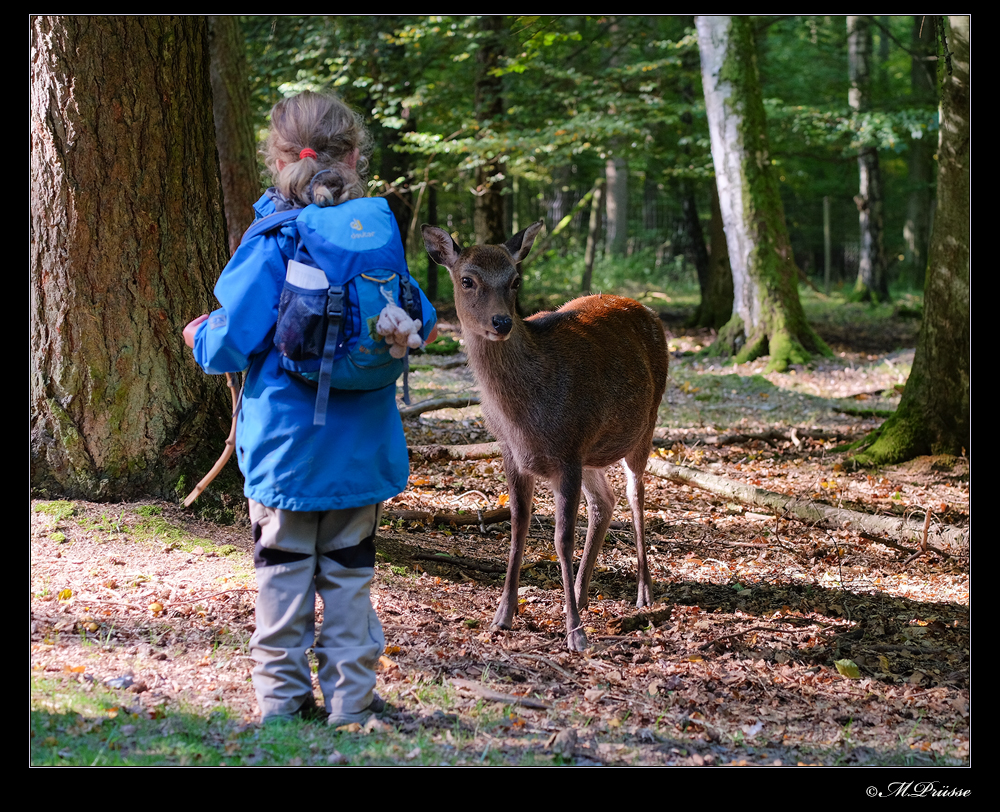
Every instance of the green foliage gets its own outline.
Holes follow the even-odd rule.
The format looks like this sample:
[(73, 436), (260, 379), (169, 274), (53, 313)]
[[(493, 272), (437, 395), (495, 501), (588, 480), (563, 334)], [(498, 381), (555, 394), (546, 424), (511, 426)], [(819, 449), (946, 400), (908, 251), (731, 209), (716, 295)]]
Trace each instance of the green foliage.
[[(703, 223), (709, 215), (708, 188), (713, 176), (693, 18), (682, 16), (507, 16), (501, 39), (502, 56), (492, 74), (501, 80), (503, 115), (488, 120), (476, 113), (475, 81), (484, 33), (477, 16), (380, 15), (376, 16), (243, 17), (257, 118), (263, 132), (267, 110), (281, 97), (309, 88), (335, 90), (370, 121), (374, 145), (371, 178), (373, 192), (401, 197), (411, 226), (427, 220), (428, 185), (437, 190), (437, 220), (467, 243), (471, 236), (476, 168), (495, 164), (494, 181), (502, 181), (512, 231), (540, 217), (564, 216), (603, 174), (608, 157), (625, 157), (630, 178), (629, 229), (635, 253), (656, 245), (662, 254), (660, 264), (639, 261), (623, 272), (633, 287), (645, 286), (659, 274), (671, 284), (686, 284), (684, 250), (672, 232), (680, 217), (679, 179), (693, 180)], [(873, 106), (863, 114), (848, 109), (847, 25), (843, 16), (755, 17), (754, 21), (771, 153), (797, 264), (812, 275), (822, 271), (823, 197), (830, 197), (836, 277), (845, 265), (843, 245), (857, 242), (857, 147), (875, 143), (882, 153), (888, 255), (900, 255), (908, 168), (904, 159), (913, 138), (936, 138), (936, 106), (912, 95), (910, 81), (912, 17), (875, 17)], [(566, 259), (582, 255), (588, 211), (581, 211), (550, 248)], [(575, 265), (565, 273), (566, 291), (575, 289), (580, 270)], [(415, 263), (424, 259), (416, 234), (407, 246)]]

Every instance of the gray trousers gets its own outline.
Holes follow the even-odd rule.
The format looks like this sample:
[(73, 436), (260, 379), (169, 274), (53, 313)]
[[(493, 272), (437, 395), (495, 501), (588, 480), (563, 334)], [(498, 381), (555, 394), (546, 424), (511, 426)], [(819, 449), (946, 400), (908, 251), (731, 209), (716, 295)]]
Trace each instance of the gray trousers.
[[(257, 580), (256, 629), (250, 641), (250, 652), (257, 663), (252, 676), (262, 718), (289, 716), (314, 697), (307, 651), (312, 647), (318, 662), (318, 677), (327, 713), (339, 716), (363, 711), (373, 701), (376, 665), (385, 645), (382, 627), (372, 607), (370, 597), (375, 552), (374, 538), (381, 512), (381, 504), (352, 509), (317, 512), (296, 512), (270, 508), (250, 500), (249, 505), (255, 541), (255, 563)], [(317, 635), (315, 624), (315, 600), (317, 592), (323, 603), (323, 623)]]

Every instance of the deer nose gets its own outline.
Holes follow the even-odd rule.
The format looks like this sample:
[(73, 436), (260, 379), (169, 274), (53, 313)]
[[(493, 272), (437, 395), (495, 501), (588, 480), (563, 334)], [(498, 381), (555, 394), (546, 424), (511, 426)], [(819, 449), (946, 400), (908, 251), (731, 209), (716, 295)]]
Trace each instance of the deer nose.
[(496, 315), (492, 317), (492, 325), (499, 335), (507, 335), (510, 331), (512, 327), (512, 318), (507, 315)]

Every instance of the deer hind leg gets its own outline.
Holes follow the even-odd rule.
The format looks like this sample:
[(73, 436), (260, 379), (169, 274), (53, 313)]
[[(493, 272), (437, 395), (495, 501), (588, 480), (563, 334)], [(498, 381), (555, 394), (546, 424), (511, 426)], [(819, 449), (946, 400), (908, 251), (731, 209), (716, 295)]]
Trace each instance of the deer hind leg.
[(644, 488), (643, 475), (649, 454), (650, 446), (648, 444), (630, 453), (622, 462), (625, 471), (627, 484), (627, 496), (632, 513), (637, 553), (638, 575), (638, 592), (636, 606), (642, 608), (652, 604), (652, 582), (649, 574), (645, 544), (644, 509)]
[(575, 589), (575, 594), (578, 610), (586, 608), (589, 603), (589, 587), (592, 575), (611, 520), (616, 499), (604, 469), (587, 468), (582, 473), (582, 489), (587, 502), (588, 525), (586, 542), (580, 567), (577, 574)]
[(507, 571), (501, 599), (492, 622), (493, 628), (511, 629), (513, 617), (516, 612), (518, 593), (520, 569), (532, 512), (532, 499), (535, 481), (533, 476), (517, 470), (509, 463), (505, 454), (505, 465), (510, 497), (511, 523), (511, 546)]

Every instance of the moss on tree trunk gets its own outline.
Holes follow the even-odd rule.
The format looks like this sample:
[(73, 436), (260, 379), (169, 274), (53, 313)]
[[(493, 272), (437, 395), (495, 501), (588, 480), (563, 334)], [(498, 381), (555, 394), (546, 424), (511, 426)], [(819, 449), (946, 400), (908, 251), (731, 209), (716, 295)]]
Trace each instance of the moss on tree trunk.
[(829, 349), (807, 323), (797, 292), (798, 272), (794, 262), (777, 181), (771, 165), (751, 20), (745, 17), (697, 17), (697, 23), (714, 163), (733, 276), (734, 302), (733, 318), (723, 327), (711, 351), (720, 355), (734, 354), (740, 363), (770, 354), (769, 370), (785, 370), (789, 364), (808, 362), (811, 353), (830, 354)]
[(937, 209), (931, 240), (925, 284), (925, 309), (914, 362), (897, 411), (882, 427), (864, 440), (869, 447), (851, 460), (857, 465), (868, 466), (897, 463), (924, 454), (961, 454), (968, 450), (970, 435), (970, 261), (969, 204), (970, 182), (969, 145), (969, 17), (946, 17), (947, 44), (951, 52), (950, 73), (945, 76), (941, 89)]

